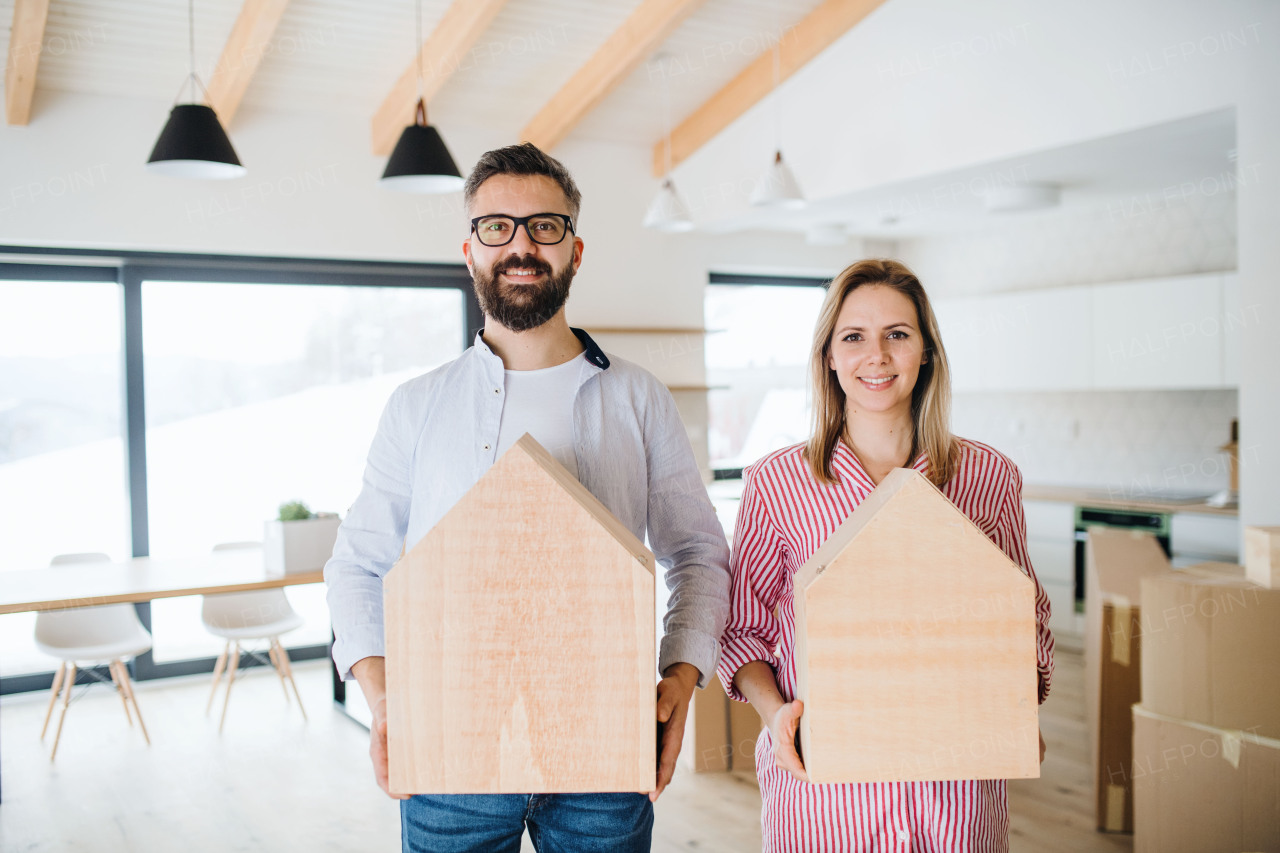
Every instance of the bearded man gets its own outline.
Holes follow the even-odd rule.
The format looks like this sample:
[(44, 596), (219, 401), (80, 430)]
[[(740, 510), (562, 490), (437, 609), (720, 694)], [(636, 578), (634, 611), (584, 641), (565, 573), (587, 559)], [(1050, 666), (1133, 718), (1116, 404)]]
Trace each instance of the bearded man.
[[(399, 387), (388, 402), (369, 453), (362, 490), (343, 523), (325, 574), (335, 639), (332, 656), (342, 679), (357, 679), (373, 713), (370, 752), (377, 782), (387, 793), (385, 651), (381, 580), (405, 548), (410, 550), (515, 441), (529, 432), (638, 538), (647, 540), (665, 571), (670, 596), (659, 660), (656, 713), (663, 732), (655, 756), (656, 790), (652, 793), (571, 794), (421, 795), (401, 799), (402, 838), (404, 851), (518, 851), (526, 828), (536, 849), (562, 851), (646, 851), (651, 848), (652, 804), (670, 780), (680, 748), (690, 697), (715, 671), (729, 600), (728, 550), (669, 391), (650, 372), (604, 353), (584, 331), (569, 327), (564, 307), (585, 246), (577, 231), (581, 195), (565, 166), (529, 143), (486, 152), (468, 178), (464, 193), (471, 229), (462, 249), (486, 323), (470, 347), (457, 359)], [(572, 714), (574, 696), (565, 695), (565, 714)]]

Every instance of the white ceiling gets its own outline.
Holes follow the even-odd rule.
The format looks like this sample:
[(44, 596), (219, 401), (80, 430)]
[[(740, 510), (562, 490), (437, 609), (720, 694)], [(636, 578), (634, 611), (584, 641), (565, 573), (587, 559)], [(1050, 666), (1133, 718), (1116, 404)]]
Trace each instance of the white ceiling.
[[(1046, 181), (1063, 185), (1062, 210), (1099, 207), (1153, 196), (1185, 182), (1225, 175), (1234, 169), (1226, 153), (1235, 146), (1234, 113), (1223, 111), (1200, 117), (836, 197), (822, 198), (822, 187), (803, 187), (814, 200), (802, 211), (742, 211), (702, 227), (717, 232), (759, 229), (802, 231), (816, 225), (841, 225), (856, 235), (891, 238), (984, 227), (995, 220), (981, 208), (984, 186)], [(245, 97), (243, 113), (307, 112), (343, 116), (365, 125), (415, 52), (412, 0), (292, 0)], [(430, 106), (432, 120), (446, 130), (464, 125), (504, 133), (514, 140), (528, 121), (638, 6), (640, 0), (510, 0)], [(812, 9), (820, 0), (707, 0), (654, 55), (638, 69), (574, 130), (572, 137), (646, 146), (659, 142), (664, 134), (663, 99), (669, 95), (675, 122), (694, 110)], [(52, 0), (38, 79), (34, 121), (64, 93), (167, 100), (175, 98), (187, 72), (186, 3), (181, 0)], [(240, 9), (240, 0), (196, 0), (196, 70), (207, 80)], [(423, 0), (423, 32), (429, 32), (453, 0)], [(912, 37), (943, 44), (948, 23), (920, 21)], [(7, 51), (13, 0), (0, 0), (0, 55)], [(877, 27), (875, 15), (861, 27)]]
[[(908, 181), (875, 187), (847, 195), (819, 198), (798, 211), (748, 209), (740, 215), (717, 222), (710, 230), (724, 232), (758, 229), (806, 231), (813, 226), (840, 225), (857, 236), (888, 238), (983, 229), (1006, 217), (1050, 216), (1078, 210), (1113, 211), (1117, 217), (1176, 204), (1180, 194), (1207, 195), (1232, 192), (1239, 181), (1250, 180), (1249, 165), (1243, 163), (1238, 177), (1232, 155), (1236, 145), (1235, 111), (1227, 109), (1129, 132)], [(1044, 182), (1062, 186), (1061, 206), (1043, 211), (1015, 213), (988, 213), (984, 206), (985, 189)]]
[[(410, 0), (294, 0), (288, 6), (243, 101), (246, 110), (319, 112), (368, 121), (415, 54), (414, 5)], [(433, 123), (504, 129), (513, 138), (640, 3), (634, 0), (510, 0), (430, 106)], [(573, 132), (579, 138), (651, 145), (663, 138), (663, 87), (669, 83), (672, 116), (678, 121), (706, 100), (818, 4), (819, 0), (706, 0), (659, 49), (671, 58), (643, 64)], [(37, 81), (37, 112), (60, 92), (170, 100), (176, 96), (188, 69), (186, 2), (174, 0), (52, 0)], [(239, 11), (240, 0), (197, 0), (195, 7), (196, 67), (206, 84)], [(423, 0), (423, 33), (429, 33), (453, 0)], [(0, 0), (0, 55), (6, 52), (14, 0)]]

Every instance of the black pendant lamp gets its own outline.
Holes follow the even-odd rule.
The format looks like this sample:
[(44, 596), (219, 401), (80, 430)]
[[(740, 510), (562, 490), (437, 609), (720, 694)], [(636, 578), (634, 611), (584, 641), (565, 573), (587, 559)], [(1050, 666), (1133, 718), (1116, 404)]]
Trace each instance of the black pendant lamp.
[[(172, 108), (170, 116), (155, 145), (146, 165), (147, 171), (168, 176), (201, 179), (227, 179), (239, 177), (246, 173), (213, 109), (205, 103), (178, 103)], [(190, 71), (182, 89), (190, 83), (192, 102), (201, 91), (207, 101), (207, 92), (195, 72), (193, 12), (194, 0), (189, 0), (188, 18)]]
[(429, 193), (446, 193), (461, 190), (465, 182), (437, 129), (426, 123), (425, 101), (421, 98), (417, 102), (415, 124), (407, 126), (402, 133), (390, 157), (380, 182), (386, 188), (406, 192)]
[(417, 60), (417, 77), (419, 93), (415, 114), (415, 122), (404, 129), (389, 159), (379, 184), (387, 188), (405, 192), (424, 193), (446, 193), (461, 190), (464, 185), (464, 179), (437, 129), (427, 123), (425, 100), (422, 96), (421, 38), (421, 0), (417, 0), (416, 10)]

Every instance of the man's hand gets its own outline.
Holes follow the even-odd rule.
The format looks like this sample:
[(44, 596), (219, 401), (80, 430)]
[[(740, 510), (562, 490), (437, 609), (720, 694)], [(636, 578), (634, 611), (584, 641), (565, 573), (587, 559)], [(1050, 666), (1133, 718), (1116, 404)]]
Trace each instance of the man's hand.
[(681, 747), (690, 700), (697, 685), (700, 671), (689, 663), (676, 663), (667, 668), (662, 679), (657, 686), (657, 719), (661, 726), (661, 736), (658, 753), (656, 790), (649, 793), (650, 800), (655, 802), (671, 780)]
[(803, 711), (803, 703), (798, 700), (780, 706), (769, 725), (773, 743), (774, 756), (776, 765), (800, 781), (809, 782), (801, 757), (795, 747), (798, 724)]
[(389, 789), (386, 706), (385, 693), (376, 703), (371, 705), (372, 719), (370, 730), (370, 755), (373, 765), (376, 780), (380, 788), (392, 798), (402, 800), (410, 798), (406, 795), (392, 794)]
[(351, 671), (358, 681), (372, 714), (370, 730), (370, 753), (376, 781), (382, 790), (394, 799), (409, 799), (404, 795), (391, 794), (389, 787), (386, 705), (385, 670), (385, 657), (365, 657), (353, 665)]

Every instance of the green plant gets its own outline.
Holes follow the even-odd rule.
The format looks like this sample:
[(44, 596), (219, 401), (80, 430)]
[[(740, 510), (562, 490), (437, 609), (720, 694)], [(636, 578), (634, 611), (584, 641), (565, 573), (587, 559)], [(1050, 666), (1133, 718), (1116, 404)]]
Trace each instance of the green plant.
[(305, 520), (315, 517), (305, 502), (299, 501), (292, 501), (281, 504), (279, 508), (279, 521), (290, 521)]

